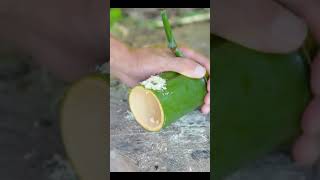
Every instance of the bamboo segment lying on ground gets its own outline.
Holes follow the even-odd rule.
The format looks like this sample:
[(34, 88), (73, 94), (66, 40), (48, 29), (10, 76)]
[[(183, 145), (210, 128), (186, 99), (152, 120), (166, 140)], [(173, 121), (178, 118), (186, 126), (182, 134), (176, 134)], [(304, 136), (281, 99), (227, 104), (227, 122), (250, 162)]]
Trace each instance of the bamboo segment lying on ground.
[(77, 177), (81, 180), (102, 180), (106, 178), (106, 173), (109, 161), (105, 158), (109, 157), (107, 153), (107, 147), (109, 147), (107, 139), (107, 121), (108, 117), (107, 100), (109, 88), (109, 79), (107, 75), (99, 74), (93, 74), (95, 75), (90, 75), (72, 84), (70, 88), (66, 92), (61, 104), (61, 120), (60, 122), (62, 139), (64, 144), (68, 159), (69, 159), (76, 173)]

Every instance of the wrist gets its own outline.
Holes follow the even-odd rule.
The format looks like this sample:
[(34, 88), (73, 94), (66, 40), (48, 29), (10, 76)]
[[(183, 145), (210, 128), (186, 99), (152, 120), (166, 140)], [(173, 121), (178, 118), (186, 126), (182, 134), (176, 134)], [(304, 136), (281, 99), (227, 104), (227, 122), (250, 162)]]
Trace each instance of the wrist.
[(132, 64), (134, 61), (134, 52), (128, 46), (121, 42), (111, 37), (110, 38), (110, 64), (111, 74), (121, 79), (121, 77), (126, 76), (131, 68), (132, 68)]

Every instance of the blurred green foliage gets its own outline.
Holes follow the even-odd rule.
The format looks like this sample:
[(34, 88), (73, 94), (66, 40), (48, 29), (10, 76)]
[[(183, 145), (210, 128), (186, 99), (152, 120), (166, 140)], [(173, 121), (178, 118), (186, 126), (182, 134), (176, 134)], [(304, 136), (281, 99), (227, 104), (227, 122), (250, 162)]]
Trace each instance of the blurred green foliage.
[(110, 11), (110, 28), (117, 22), (121, 20), (123, 18), (122, 11), (120, 8), (111, 8)]

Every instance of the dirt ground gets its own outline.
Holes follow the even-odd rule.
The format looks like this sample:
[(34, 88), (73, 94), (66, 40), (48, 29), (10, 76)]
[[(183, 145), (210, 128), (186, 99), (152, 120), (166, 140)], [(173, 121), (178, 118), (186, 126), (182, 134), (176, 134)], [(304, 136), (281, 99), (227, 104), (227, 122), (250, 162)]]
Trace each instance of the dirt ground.
[(0, 179), (7, 180), (75, 180), (76, 178), (68, 162), (65, 157), (64, 150), (60, 136), (58, 116), (59, 101), (67, 84), (64, 83), (54, 78), (45, 70), (30, 63), (30, 58), (7, 51), (4, 45), (0, 45), (0, 127)]
[[(197, 110), (186, 115), (169, 127), (154, 133), (148, 132), (136, 123), (136, 121), (128, 116), (128, 104), (127, 100), (129, 88), (114, 78), (111, 78), (110, 103), (110, 134), (111, 142), (110, 146), (111, 150), (111, 171), (134, 171), (151, 172), (155, 171), (184, 172), (210, 172), (210, 115), (203, 115)], [(210, 23), (207, 21), (174, 28), (174, 33), (176, 37), (176, 41), (189, 46), (200, 52), (210, 58)], [(126, 21), (120, 25), (124, 33), (116, 36), (120, 39), (134, 47), (140, 47), (153, 44), (166, 43), (165, 35), (162, 28), (154, 29), (149, 29), (138, 26), (134, 23)], [(140, 17), (138, 12), (136, 16)]]
[(244, 168), (240, 169), (225, 179), (228, 180), (268, 180), (272, 179), (273, 180), (320, 180), (320, 169), (318, 164), (313, 167), (306, 167), (304, 168), (296, 166), (288, 154), (283, 152), (274, 152), (261, 159), (260, 159), (255, 162)]

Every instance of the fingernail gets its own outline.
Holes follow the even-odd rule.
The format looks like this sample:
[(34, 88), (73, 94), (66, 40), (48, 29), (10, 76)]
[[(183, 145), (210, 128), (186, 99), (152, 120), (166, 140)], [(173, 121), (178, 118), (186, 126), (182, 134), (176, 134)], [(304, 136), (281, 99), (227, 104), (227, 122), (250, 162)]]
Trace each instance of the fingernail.
[(198, 64), (194, 71), (194, 75), (197, 77), (203, 77), (205, 75), (206, 71), (206, 69), (199, 65)]

